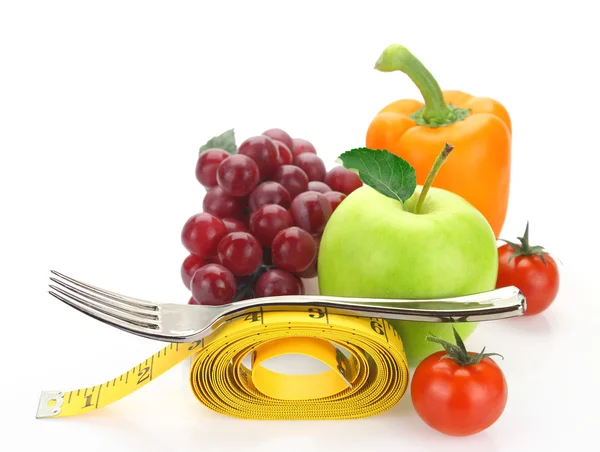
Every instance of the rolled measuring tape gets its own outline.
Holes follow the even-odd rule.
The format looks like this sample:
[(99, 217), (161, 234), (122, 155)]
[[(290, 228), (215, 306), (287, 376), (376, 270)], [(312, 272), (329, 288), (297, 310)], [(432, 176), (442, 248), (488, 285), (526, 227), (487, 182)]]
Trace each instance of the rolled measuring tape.
[[(102, 408), (123, 398), (144, 386), (187, 358), (191, 358), (190, 381), (193, 394), (200, 402), (213, 411), (237, 418), (261, 420), (314, 420), (362, 418), (382, 413), (395, 405), (406, 392), (409, 374), (404, 347), (395, 329), (383, 319), (329, 314), (326, 308), (314, 307), (301, 310), (275, 311), (263, 309), (247, 312), (229, 321), (203, 340), (190, 343), (172, 343), (133, 368), (111, 380), (95, 386), (67, 391), (43, 391), (39, 401), (36, 418), (56, 418), (79, 415)], [(263, 364), (268, 360), (277, 356), (290, 353), (307, 355), (324, 363), (330, 369), (322, 373), (307, 375), (281, 374), (268, 369)], [(243, 362), (247, 355), (251, 356), (249, 369)]]

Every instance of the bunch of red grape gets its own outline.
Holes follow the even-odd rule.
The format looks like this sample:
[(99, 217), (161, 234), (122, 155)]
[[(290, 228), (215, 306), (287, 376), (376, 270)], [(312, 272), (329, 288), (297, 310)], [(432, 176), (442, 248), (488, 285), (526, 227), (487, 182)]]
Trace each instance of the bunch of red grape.
[(189, 254), (181, 264), (182, 281), (192, 294), (189, 304), (217, 305), (255, 297), (304, 294), (302, 279), (317, 277), (317, 260), (320, 238), (332, 213), (347, 195), (363, 184), (357, 175), (339, 165), (328, 171), (311, 143), (305, 139), (293, 138), (283, 130), (275, 128), (245, 140), (233, 155), (219, 148), (203, 149), (198, 158), (195, 171), (197, 180), (207, 190), (203, 202), (203, 211), (189, 218), (183, 226), (181, 240)]

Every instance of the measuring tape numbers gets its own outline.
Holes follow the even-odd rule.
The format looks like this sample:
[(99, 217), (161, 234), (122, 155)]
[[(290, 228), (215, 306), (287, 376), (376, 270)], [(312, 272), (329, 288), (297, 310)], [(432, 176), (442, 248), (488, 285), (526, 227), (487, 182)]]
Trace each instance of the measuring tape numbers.
[[(372, 416), (388, 410), (402, 398), (407, 388), (409, 373), (404, 347), (395, 329), (383, 319), (330, 314), (324, 307), (306, 308), (299, 310), (297, 306), (286, 311), (281, 308), (265, 308), (249, 311), (228, 321), (210, 335), (199, 341), (188, 343), (171, 343), (147, 359), (121, 375), (100, 385), (68, 391), (43, 391), (39, 401), (36, 418), (55, 418), (79, 415), (102, 408), (123, 398), (149, 383), (182, 361), (191, 358), (189, 378), (193, 394), (200, 402), (213, 411), (229, 416), (246, 419), (269, 420), (292, 419), (305, 420), (348, 419)], [(275, 372), (263, 365), (267, 360), (284, 354), (303, 354), (319, 360), (327, 366), (328, 370), (318, 374), (294, 375)], [(249, 354), (251, 363), (248, 368), (243, 361)]]

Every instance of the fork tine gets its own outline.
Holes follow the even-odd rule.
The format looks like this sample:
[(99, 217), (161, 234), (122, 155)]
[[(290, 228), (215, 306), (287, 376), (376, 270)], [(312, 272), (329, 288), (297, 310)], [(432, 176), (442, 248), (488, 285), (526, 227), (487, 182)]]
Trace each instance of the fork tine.
[(93, 318), (109, 325), (128, 332), (131, 333), (141, 335), (147, 335), (150, 330), (105, 314), (101, 312), (74, 301), (55, 292), (49, 291), (50, 295), (79, 311)]
[(122, 310), (114, 308), (98, 302), (91, 298), (83, 298), (54, 285), (49, 286), (54, 292), (49, 292), (53, 295), (62, 294), (60, 300), (68, 303), (74, 307), (78, 306), (94, 314), (97, 318), (101, 318), (111, 323), (117, 323), (121, 325), (126, 325), (132, 328), (146, 330), (150, 329), (155, 330), (159, 329), (158, 319), (154, 320), (139, 316), (137, 314), (126, 312)]
[(153, 310), (153, 311), (158, 309), (156, 304), (143, 300), (126, 296), (84, 283), (53, 270), (50, 272), (62, 279), (82, 288), (89, 291), (116, 301), (122, 302), (141, 309)]
[(125, 313), (134, 313), (150, 320), (158, 320), (157, 311), (151, 311), (124, 303), (104, 296), (96, 295), (87, 292), (56, 278), (50, 277), (50, 280), (61, 286), (71, 292), (80, 295), (86, 299), (90, 299), (96, 302), (122, 311)]

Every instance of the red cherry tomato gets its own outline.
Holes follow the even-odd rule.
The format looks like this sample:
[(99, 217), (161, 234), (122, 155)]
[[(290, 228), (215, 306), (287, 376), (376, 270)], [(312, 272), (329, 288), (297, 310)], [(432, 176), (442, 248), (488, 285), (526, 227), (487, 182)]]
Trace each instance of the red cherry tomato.
[(528, 225), (524, 237), (519, 237), (521, 245), (506, 241), (507, 243), (498, 248), (498, 255), (499, 263), (496, 287), (514, 286), (521, 290), (526, 299), (527, 306), (525, 315), (534, 315), (545, 311), (553, 302), (558, 294), (560, 283), (559, 269), (555, 260), (539, 246), (529, 246)]
[[(503, 412), (507, 403), (508, 391), (505, 377), (501, 369), (489, 355), (467, 352), (461, 341), (463, 351), (456, 356), (451, 348), (437, 352), (424, 359), (416, 368), (411, 383), (411, 396), (414, 408), (422, 420), (433, 429), (450, 436), (462, 436), (473, 435), (486, 429), (496, 422)], [(450, 355), (455, 357), (441, 359), (445, 355)]]

